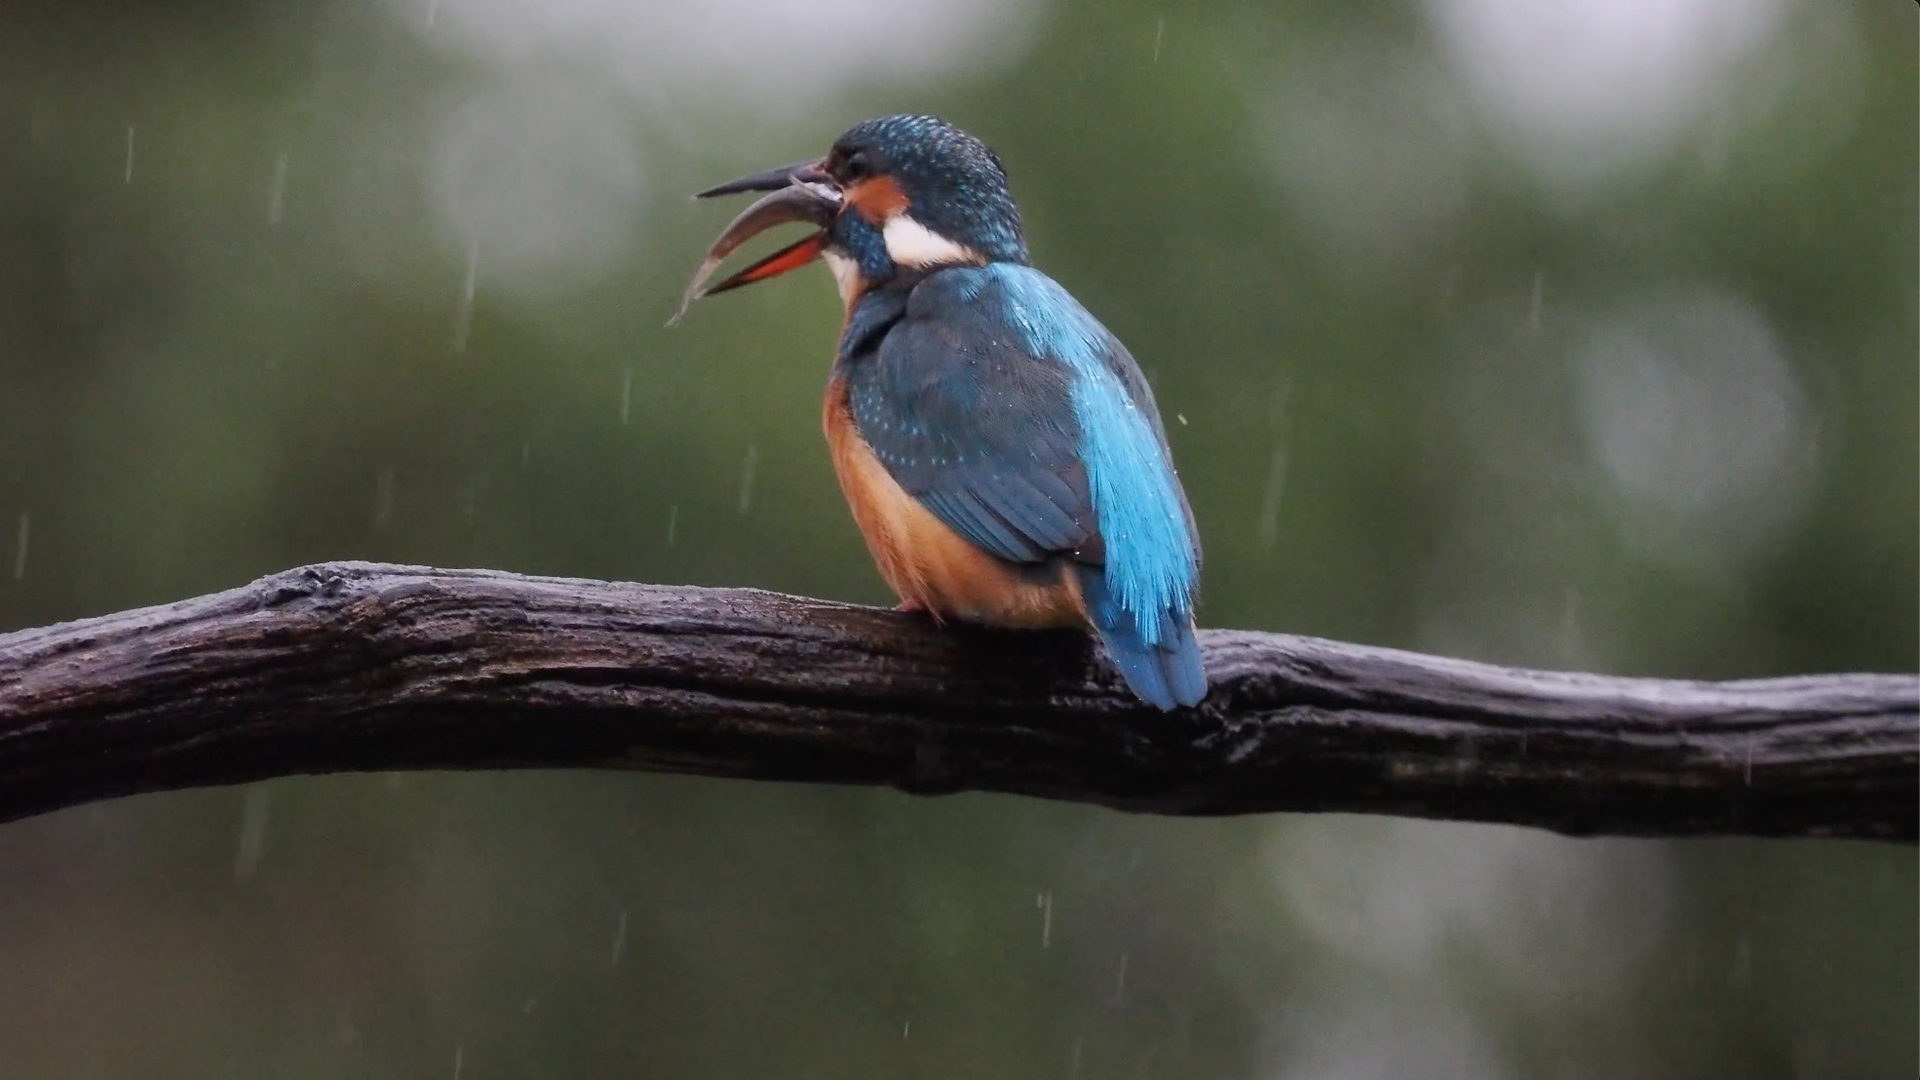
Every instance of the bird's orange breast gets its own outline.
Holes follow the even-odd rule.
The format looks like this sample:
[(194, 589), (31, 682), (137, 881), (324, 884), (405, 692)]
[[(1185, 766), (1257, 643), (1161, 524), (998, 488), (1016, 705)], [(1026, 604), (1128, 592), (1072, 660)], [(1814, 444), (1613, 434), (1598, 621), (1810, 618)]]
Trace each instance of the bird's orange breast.
[(1085, 609), (1073, 575), (1065, 572), (1064, 561), (1045, 567), (1019, 567), (981, 551), (905, 492), (885, 469), (855, 425), (848, 406), (845, 381), (837, 377), (830, 382), (823, 412), (823, 424), (837, 477), (861, 532), (887, 584), (906, 604), (924, 607), (935, 615), (1007, 627), (1032, 628), (1087, 625)]

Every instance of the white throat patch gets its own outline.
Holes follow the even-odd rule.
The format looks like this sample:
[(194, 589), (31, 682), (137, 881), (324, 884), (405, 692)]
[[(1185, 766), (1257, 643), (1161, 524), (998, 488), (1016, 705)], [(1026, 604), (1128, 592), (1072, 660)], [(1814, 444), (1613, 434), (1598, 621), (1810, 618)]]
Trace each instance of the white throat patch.
[(828, 248), (822, 254), (824, 259), (832, 273), (844, 305), (850, 303), (859, 286), (859, 275), (857, 263), (853, 259)]
[(922, 268), (944, 265), (968, 264), (983, 265), (987, 260), (973, 249), (933, 232), (903, 211), (887, 219), (882, 229), (883, 239), (890, 258), (897, 264), (912, 268)]

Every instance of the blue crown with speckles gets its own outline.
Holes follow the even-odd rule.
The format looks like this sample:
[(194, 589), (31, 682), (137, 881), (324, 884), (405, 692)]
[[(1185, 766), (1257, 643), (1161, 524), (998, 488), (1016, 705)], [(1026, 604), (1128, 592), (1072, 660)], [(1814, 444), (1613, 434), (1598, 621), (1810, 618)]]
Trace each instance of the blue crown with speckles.
[(935, 233), (973, 248), (994, 261), (1028, 263), (1029, 256), (1020, 217), (999, 158), (984, 142), (943, 120), (929, 115), (905, 114), (872, 119), (853, 126), (836, 141), (835, 149), (847, 153), (866, 151), (878, 171), (891, 175), (909, 199), (911, 217)]

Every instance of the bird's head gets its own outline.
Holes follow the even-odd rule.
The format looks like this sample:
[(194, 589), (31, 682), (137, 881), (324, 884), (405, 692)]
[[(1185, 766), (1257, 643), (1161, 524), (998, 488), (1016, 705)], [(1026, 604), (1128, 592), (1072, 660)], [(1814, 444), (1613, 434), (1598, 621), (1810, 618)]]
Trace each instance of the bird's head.
[[(1024, 232), (999, 159), (983, 142), (942, 120), (925, 115), (897, 115), (866, 121), (841, 134), (824, 157), (736, 179), (698, 193), (701, 198), (752, 191), (771, 192), (743, 211), (712, 245), (682, 304), (682, 313), (692, 300), (776, 276), (824, 256), (833, 268), (844, 298), (850, 299), (903, 271), (923, 271), (941, 266), (1028, 261)], [(793, 222), (814, 223), (820, 230), (710, 287), (702, 287), (722, 260), (753, 236), (773, 226)]]

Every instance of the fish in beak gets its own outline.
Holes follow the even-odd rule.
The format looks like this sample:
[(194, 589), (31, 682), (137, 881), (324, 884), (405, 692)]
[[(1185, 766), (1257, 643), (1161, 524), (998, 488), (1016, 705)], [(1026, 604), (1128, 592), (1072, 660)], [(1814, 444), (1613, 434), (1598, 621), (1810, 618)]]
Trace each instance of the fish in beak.
[[(742, 211), (713, 242), (668, 325), (677, 324), (695, 300), (776, 276), (809, 263), (825, 250), (829, 228), (844, 205), (843, 193), (817, 160), (742, 177), (697, 193), (697, 199), (750, 191), (771, 192)], [(723, 260), (754, 236), (777, 225), (804, 221), (820, 227), (817, 232), (768, 256), (711, 287), (706, 284)]]

